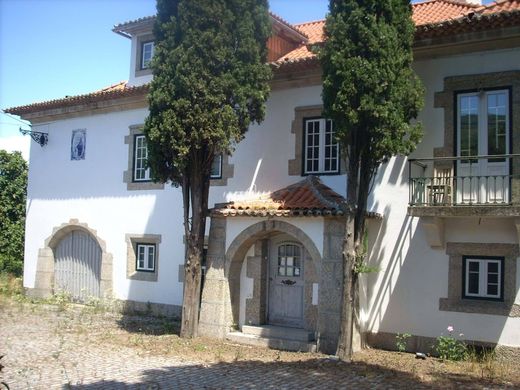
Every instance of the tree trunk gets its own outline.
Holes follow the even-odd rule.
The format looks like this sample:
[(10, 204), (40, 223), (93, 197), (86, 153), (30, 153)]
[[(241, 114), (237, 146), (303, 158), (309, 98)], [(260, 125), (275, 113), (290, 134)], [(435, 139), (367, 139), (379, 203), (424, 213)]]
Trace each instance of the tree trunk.
[(359, 158), (351, 151), (349, 158), (349, 166), (347, 178), (347, 206), (345, 222), (345, 237), (343, 243), (343, 288), (341, 314), (340, 331), (336, 355), (342, 360), (347, 361), (352, 361), (353, 350), (354, 308), (354, 292), (357, 287), (357, 278), (354, 278), (354, 268), (356, 260), (356, 242), (355, 227), (359, 174)]
[[(202, 261), (207, 208), (208, 204), (209, 182), (209, 174), (205, 174), (204, 171), (197, 162), (203, 161), (201, 156), (197, 156), (198, 160), (193, 165), (188, 179), (184, 180), (183, 185), (183, 198), (185, 211), (184, 215), (185, 221), (186, 243), (186, 255), (184, 269), (185, 270), (181, 328), (180, 336), (187, 338), (197, 337), (201, 291)], [(191, 204), (191, 225), (189, 222), (189, 214)]]
[(341, 314), (340, 331), (337, 351), (336, 354), (342, 360), (347, 361), (351, 361), (353, 351), (352, 347), (353, 325), (353, 315), (354, 297), (353, 292), (355, 287), (353, 282), (354, 266), (356, 258), (354, 235), (354, 210), (351, 210), (346, 217), (345, 233), (345, 237), (343, 245), (343, 288)]

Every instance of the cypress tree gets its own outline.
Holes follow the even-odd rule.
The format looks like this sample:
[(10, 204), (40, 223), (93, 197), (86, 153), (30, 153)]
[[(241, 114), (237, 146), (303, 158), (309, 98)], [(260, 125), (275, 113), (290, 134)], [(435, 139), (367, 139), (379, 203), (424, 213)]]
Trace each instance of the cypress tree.
[(358, 293), (358, 275), (363, 268), (362, 243), (365, 230), (365, 215), (370, 188), (379, 166), (395, 155), (407, 155), (412, 152), (422, 137), (421, 124), (411, 122), (418, 114), (422, 106), (423, 87), (412, 69), (414, 26), (412, 19), (412, 10), (409, 0), (331, 0), (325, 27), (325, 43), (318, 53), (323, 69), (323, 88), (324, 116), (333, 119), (337, 138), (347, 160), (347, 179), (346, 225), (343, 252), (343, 296), (340, 332), (337, 354), (342, 360), (352, 360), (352, 336), (357, 325)]
[(222, 153), (230, 154), (253, 122), (261, 123), (265, 114), (265, 102), (269, 93), (270, 68), (266, 65), (267, 55), (266, 43), (271, 31), (267, 0), (157, 0), (157, 17), (154, 29), (155, 39), (155, 53), (151, 65), (154, 75), (149, 94), (150, 113), (145, 122), (144, 132), (146, 136), (149, 155), (148, 161), (154, 180), (171, 183), (182, 188), (186, 245), (184, 288), (181, 333), (181, 337), (194, 337), (197, 333), (201, 278), (201, 263), (207, 214), (211, 164), (215, 155)]

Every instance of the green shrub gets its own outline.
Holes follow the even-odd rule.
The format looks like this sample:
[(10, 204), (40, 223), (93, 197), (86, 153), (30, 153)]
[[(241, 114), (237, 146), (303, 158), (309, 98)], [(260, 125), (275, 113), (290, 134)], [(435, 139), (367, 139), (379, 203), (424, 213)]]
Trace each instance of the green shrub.
[(404, 333), (402, 334), (398, 333), (396, 336), (396, 347), (399, 352), (405, 352), (407, 348), (407, 341), (411, 336), (412, 335), (408, 333)]
[[(468, 356), (468, 348), (466, 344), (462, 341), (456, 339), (453, 335), (454, 328), (452, 326), (448, 326), (447, 330), (449, 335), (442, 335), (438, 337), (435, 344), (434, 349), (437, 353), (441, 359), (446, 360), (458, 361), (465, 360)], [(458, 335), (460, 337), (464, 336), (462, 333)]]

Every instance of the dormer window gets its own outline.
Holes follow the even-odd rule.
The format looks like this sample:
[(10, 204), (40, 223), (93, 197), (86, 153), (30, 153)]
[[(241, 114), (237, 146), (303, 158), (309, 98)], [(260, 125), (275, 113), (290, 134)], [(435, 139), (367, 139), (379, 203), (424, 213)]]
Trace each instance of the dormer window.
[(148, 69), (150, 65), (150, 62), (153, 56), (154, 52), (154, 43), (153, 41), (149, 41), (147, 42), (143, 42), (142, 44), (142, 48), (141, 53), (142, 51), (141, 64), (141, 69)]

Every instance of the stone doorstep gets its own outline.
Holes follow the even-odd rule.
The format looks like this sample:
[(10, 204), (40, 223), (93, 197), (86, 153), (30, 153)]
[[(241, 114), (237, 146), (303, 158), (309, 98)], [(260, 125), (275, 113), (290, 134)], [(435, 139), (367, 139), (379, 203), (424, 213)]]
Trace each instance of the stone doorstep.
[(309, 332), (302, 329), (281, 327), (268, 325), (260, 326), (248, 326), (244, 325), (241, 332), (237, 331), (228, 333), (226, 338), (231, 341), (249, 345), (266, 347), (281, 350), (301, 352), (316, 352), (317, 350), (313, 332)]
[(266, 325), (255, 326), (247, 325), (242, 325), (242, 333), (267, 338), (274, 338), (295, 341), (300, 341), (307, 342), (315, 340), (314, 332), (312, 332), (299, 328), (284, 327), (280, 326)]

